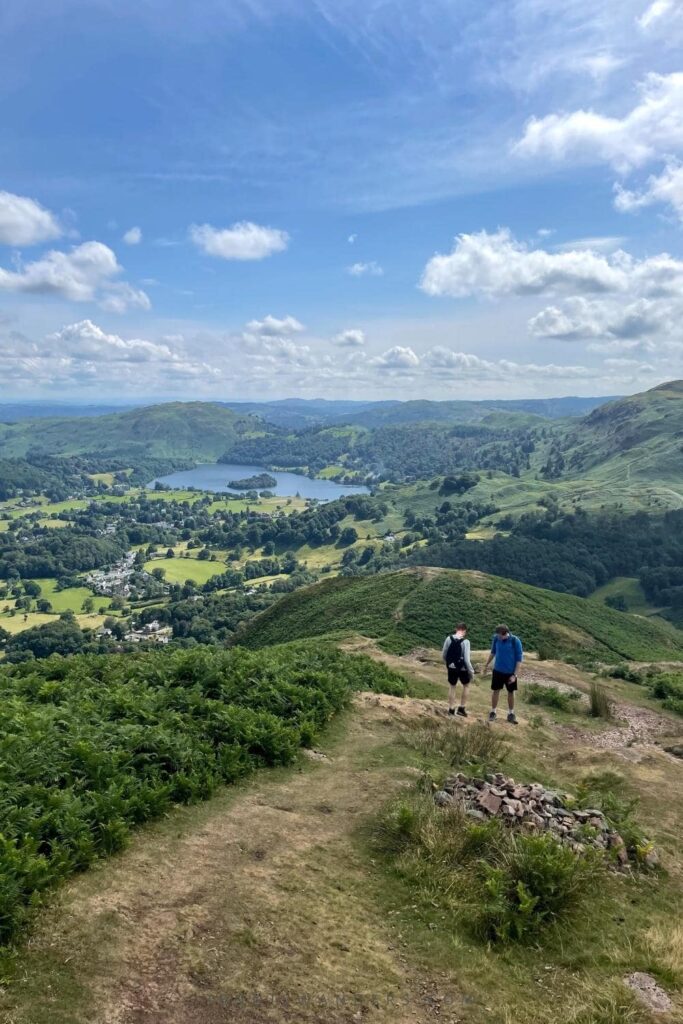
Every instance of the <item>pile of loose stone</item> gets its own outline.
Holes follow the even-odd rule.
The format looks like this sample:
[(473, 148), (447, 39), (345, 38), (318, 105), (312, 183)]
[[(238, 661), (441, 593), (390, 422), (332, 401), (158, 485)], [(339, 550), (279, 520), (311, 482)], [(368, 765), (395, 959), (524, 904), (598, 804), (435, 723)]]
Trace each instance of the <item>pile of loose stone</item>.
[(480, 821), (499, 816), (509, 824), (533, 831), (549, 830), (556, 838), (580, 853), (588, 846), (603, 850), (611, 850), (616, 864), (622, 866), (628, 863), (629, 857), (623, 838), (609, 825), (601, 811), (596, 809), (574, 809), (564, 805), (572, 799), (547, 789), (538, 783), (520, 784), (500, 773), (487, 775), (486, 779), (469, 778), (460, 772), (446, 779), (441, 790), (435, 792), (435, 801), (440, 806), (462, 804), (469, 816)]

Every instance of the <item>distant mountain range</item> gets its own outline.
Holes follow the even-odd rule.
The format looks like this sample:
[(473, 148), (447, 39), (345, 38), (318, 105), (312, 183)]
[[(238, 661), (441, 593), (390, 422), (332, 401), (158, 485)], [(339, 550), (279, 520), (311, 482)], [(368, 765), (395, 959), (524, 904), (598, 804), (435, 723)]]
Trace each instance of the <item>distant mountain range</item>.
[(275, 425), (296, 429), (308, 426), (338, 424), (352, 424), (368, 427), (405, 424), (415, 422), (459, 423), (480, 421), (493, 412), (521, 413), (553, 419), (581, 416), (614, 399), (609, 397), (598, 398), (566, 397), (562, 398), (470, 401), (431, 401), (427, 400), (363, 402), (293, 399), (270, 402), (223, 403), (233, 410), (256, 415)]
[(12, 423), (30, 419), (37, 419), (61, 417), (90, 417), (123, 412), (134, 407), (133, 405), (117, 405), (95, 404), (84, 405), (43, 401), (32, 402), (0, 403), (0, 423)]
[[(519, 412), (553, 419), (581, 416), (614, 398), (565, 397), (563, 398), (473, 401), (406, 401), (391, 400), (375, 402), (295, 398), (264, 402), (160, 403), (168, 406), (205, 404), (222, 406), (240, 414), (257, 416), (271, 424), (294, 429), (337, 423), (373, 426), (423, 421), (436, 422), (454, 422), (477, 421), (493, 411)], [(94, 403), (86, 405), (74, 403), (43, 401), (0, 403), (0, 423), (9, 424), (33, 419), (84, 418), (124, 413), (135, 409), (152, 407), (152, 403), (115, 405)]]

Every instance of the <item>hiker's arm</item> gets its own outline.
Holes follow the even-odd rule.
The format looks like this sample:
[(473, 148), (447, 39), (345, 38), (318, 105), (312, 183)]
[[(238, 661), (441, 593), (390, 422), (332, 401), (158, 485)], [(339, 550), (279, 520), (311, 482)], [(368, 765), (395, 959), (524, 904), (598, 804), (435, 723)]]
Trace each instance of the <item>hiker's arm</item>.
[(521, 642), (517, 641), (516, 646), (516, 662), (514, 671), (514, 675), (516, 678), (522, 666), (523, 658), (523, 651), (522, 647)]
[(442, 659), (445, 663), (447, 659), (447, 652), (450, 645), (450, 636), (448, 636), (445, 641), (442, 650)]
[(463, 643), (463, 653), (465, 664), (471, 678), (473, 678), (475, 674), (475, 670), (471, 661), (471, 646), (469, 640), (465, 640)]
[(495, 640), (494, 642), (484, 667), (484, 672), (487, 672), (495, 654)]

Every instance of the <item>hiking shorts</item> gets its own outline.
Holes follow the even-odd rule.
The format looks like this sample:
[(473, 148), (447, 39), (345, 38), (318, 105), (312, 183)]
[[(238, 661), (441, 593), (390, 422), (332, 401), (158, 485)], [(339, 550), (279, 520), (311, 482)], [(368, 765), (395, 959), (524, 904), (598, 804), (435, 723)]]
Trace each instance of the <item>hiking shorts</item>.
[(460, 669), (448, 667), (447, 671), (448, 673), (448, 681), (450, 685), (456, 685), (459, 681), (463, 686), (467, 686), (471, 682), (469, 671), (465, 668)]
[(495, 691), (500, 691), (505, 687), (509, 693), (517, 690), (517, 679), (513, 678), (514, 674), (501, 672), (494, 669), (492, 673), (492, 678), (491, 689)]

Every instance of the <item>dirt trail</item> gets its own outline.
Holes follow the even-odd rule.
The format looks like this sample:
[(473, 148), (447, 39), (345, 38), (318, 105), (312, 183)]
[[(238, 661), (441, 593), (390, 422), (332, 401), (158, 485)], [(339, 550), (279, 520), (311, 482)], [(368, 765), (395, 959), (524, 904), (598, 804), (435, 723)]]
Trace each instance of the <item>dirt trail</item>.
[(231, 798), (220, 796), (201, 807), (178, 812), (179, 832), (160, 827), (138, 837), (129, 851), (73, 883), (31, 945), (38, 960), (54, 954), (61, 965), (46, 990), (18, 1012), (0, 999), (4, 1022), (71, 1024), (254, 1024), (258, 1022), (409, 1024), (430, 1020), (445, 991), (451, 1007), (461, 1000), (445, 980), (413, 975), (375, 903), (367, 863), (354, 837), (358, 825), (394, 792), (413, 778), (409, 770), (383, 764), (382, 752), (396, 733), (388, 728), (395, 716), (372, 697), (359, 700), (342, 739), (332, 746), (329, 759), (317, 759), (300, 772), (263, 775)]

